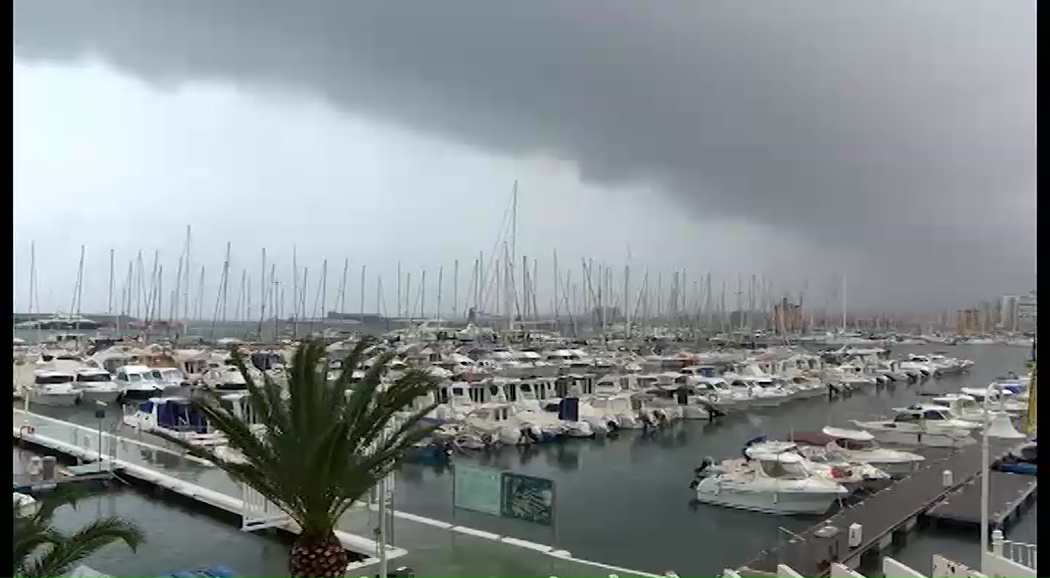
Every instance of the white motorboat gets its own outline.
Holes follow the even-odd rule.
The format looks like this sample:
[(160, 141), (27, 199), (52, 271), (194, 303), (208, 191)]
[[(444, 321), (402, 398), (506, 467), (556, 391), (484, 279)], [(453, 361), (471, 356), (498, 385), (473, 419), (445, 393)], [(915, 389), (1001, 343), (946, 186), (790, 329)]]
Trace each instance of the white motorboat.
[(34, 381), (32, 385), (24, 388), (23, 393), (30, 403), (48, 406), (62, 407), (73, 406), (81, 401), (81, 392), (72, 386), (75, 377), (72, 372), (51, 370), (35, 370), (34, 375)]
[(880, 447), (871, 432), (827, 426), (818, 434), (795, 434), (791, 439), (798, 444), (802, 453), (813, 461), (844, 461), (849, 463), (866, 464), (872, 465), (893, 476), (905, 475), (911, 473), (925, 460), (924, 456), (912, 452)]
[(112, 376), (106, 369), (85, 367), (75, 371), (75, 379), (72, 383), (73, 388), (81, 392), (81, 399), (84, 403), (92, 405), (101, 404), (110, 405), (116, 402), (120, 394), (119, 388), (113, 382)]
[(710, 461), (706, 460), (697, 471), (691, 487), (695, 489), (697, 502), (773, 514), (825, 514), (839, 500), (847, 496), (850, 491), (838, 483), (813, 474), (805, 466), (805, 459), (797, 454), (752, 452), (748, 460), (737, 463), (732, 469), (722, 471), (712, 470)]
[(724, 378), (718, 377), (697, 376), (688, 378), (687, 383), (695, 388), (696, 394), (709, 404), (723, 412), (742, 411), (751, 406), (753, 399), (750, 388), (746, 386), (736, 387), (730, 387)]
[(166, 385), (154, 380), (149, 367), (142, 365), (127, 365), (116, 368), (114, 383), (120, 391), (120, 399), (131, 400), (143, 400), (162, 396)]
[(157, 397), (139, 402), (137, 405), (125, 405), (121, 423), (137, 432), (154, 433), (158, 432), (181, 438), (196, 444), (208, 446), (218, 446), (226, 443), (225, 438), (221, 433), (210, 433), (204, 416), (194, 409), (188, 399), (180, 397)]
[[(976, 397), (966, 394), (948, 394), (930, 399), (934, 403), (948, 408), (954, 418), (984, 424), (984, 404), (977, 401)], [(999, 412), (1020, 413), (1027, 411), (1027, 404), (1012, 399), (1005, 395), (996, 400), (988, 400), (989, 415), (994, 415)]]
[(596, 395), (589, 398), (584, 403), (590, 406), (604, 417), (607, 422), (615, 422), (618, 428), (625, 429), (641, 429), (644, 425), (632, 407), (630, 393), (608, 395)]
[(886, 419), (867, 421), (854, 420), (853, 424), (859, 428), (869, 432), (878, 440), (888, 443), (937, 447), (962, 447), (976, 443), (976, 439), (971, 435), (974, 429), (982, 426), (973, 423), (952, 418), (947, 408), (931, 405), (917, 405), (906, 408), (895, 408), (896, 414), (893, 419)]
[(917, 371), (922, 378), (925, 378), (940, 374), (939, 368), (930, 362), (928, 356), (918, 355), (911, 355), (908, 359), (900, 362), (899, 367), (903, 370), (907, 372)]
[(817, 456), (817, 460), (811, 459), (806, 453), (802, 452), (797, 444), (791, 441), (783, 441), (766, 440), (756, 442), (745, 448), (744, 455), (749, 458), (756, 454), (778, 454), (783, 453), (796, 454), (803, 458), (803, 466), (810, 472), (825, 479), (839, 483), (852, 492), (858, 490), (865, 482), (889, 479), (889, 475), (880, 469), (869, 464), (856, 464), (841, 460), (829, 459), (827, 455)]

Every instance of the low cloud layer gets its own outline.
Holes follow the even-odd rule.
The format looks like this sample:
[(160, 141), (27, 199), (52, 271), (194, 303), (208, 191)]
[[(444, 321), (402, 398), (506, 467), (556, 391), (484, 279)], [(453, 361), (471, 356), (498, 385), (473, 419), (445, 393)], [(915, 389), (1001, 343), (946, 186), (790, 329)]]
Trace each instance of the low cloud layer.
[(505, 155), (544, 154), (577, 163), (585, 180), (604, 185), (644, 182), (658, 185), (682, 210), (752, 222), (855, 255), (899, 299), (918, 303), (957, 302), (1034, 285), (1035, 225), (1035, 41), (1034, 2), (959, 0), (852, 2), (670, 0), (654, 3), (614, 0), (599, 3), (553, 0), (507, 3), (480, 0), (315, 2), (229, 0), (221, 3), (20, 0), (15, 3), (15, 57), (25, 63), (70, 63), (94, 57), (164, 90), (195, 81), (226, 81), (248, 89), (317, 96), (339, 108)]

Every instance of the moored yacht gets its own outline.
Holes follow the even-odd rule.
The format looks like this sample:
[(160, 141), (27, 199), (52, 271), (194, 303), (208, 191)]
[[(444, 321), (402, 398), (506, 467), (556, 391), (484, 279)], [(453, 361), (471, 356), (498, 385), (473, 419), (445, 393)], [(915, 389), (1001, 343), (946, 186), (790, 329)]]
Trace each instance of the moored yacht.
[(94, 405), (98, 403), (109, 405), (116, 402), (120, 394), (120, 390), (113, 382), (112, 376), (108, 371), (98, 368), (84, 367), (76, 370), (72, 386), (81, 393), (81, 399), (83, 403)]
[(697, 502), (773, 514), (825, 514), (839, 500), (847, 496), (850, 492), (839, 483), (813, 474), (805, 466), (805, 459), (798, 454), (786, 453), (765, 453), (756, 451), (747, 456), (748, 460), (734, 461), (732, 468), (720, 471), (711, 467), (710, 461), (706, 460), (697, 471), (691, 487), (695, 489)]
[(120, 391), (120, 398), (128, 400), (143, 400), (163, 395), (166, 386), (154, 379), (149, 368), (143, 365), (127, 365), (116, 368), (114, 383)]
[(795, 434), (791, 439), (798, 444), (802, 453), (811, 459), (818, 460), (822, 459), (841, 460), (852, 463), (870, 464), (894, 476), (905, 475), (914, 471), (926, 458), (916, 453), (880, 447), (871, 432), (827, 426), (818, 433), (809, 434), (803, 433)]
[(895, 416), (891, 419), (865, 421), (853, 420), (854, 425), (863, 430), (870, 432), (875, 439), (888, 443), (937, 447), (962, 447), (976, 443), (976, 439), (971, 435), (973, 430), (980, 427), (976, 424), (952, 418), (947, 408), (921, 404), (905, 408), (897, 408)]
[(23, 390), (23, 394), (29, 402), (41, 405), (61, 407), (74, 405), (80, 402), (81, 393), (72, 386), (75, 376), (73, 372), (43, 369), (34, 371), (34, 383)]

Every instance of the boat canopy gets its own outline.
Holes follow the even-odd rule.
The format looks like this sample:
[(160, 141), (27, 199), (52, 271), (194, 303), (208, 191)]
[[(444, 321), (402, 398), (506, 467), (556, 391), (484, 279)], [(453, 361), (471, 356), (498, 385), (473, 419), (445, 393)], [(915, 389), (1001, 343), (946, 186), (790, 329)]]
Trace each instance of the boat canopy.
[(821, 431), (826, 435), (838, 439), (847, 439), (857, 441), (870, 441), (874, 439), (874, 435), (867, 431), (832, 427), (833, 426), (825, 426)]

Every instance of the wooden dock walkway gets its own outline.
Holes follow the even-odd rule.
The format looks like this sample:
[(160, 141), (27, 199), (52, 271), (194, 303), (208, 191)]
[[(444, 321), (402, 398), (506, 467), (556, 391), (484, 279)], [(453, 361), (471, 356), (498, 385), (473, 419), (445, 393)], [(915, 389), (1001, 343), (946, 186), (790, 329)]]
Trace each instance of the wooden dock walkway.
[[(1030, 503), (1035, 498), (1037, 485), (1036, 476), (997, 471), (993, 470), (989, 474), (989, 515), (990, 529), (1003, 528), (1011, 521), (1021, 506)], [(980, 473), (928, 510), (926, 516), (932, 520), (942, 524), (967, 527), (979, 527), (981, 522), (980, 506), (981, 482)]]
[[(803, 532), (785, 544), (761, 553), (738, 569), (741, 576), (766, 576), (777, 573), (778, 564), (788, 565), (804, 576), (815, 577), (827, 576), (832, 562), (856, 569), (865, 553), (881, 551), (892, 543), (894, 534), (907, 532), (915, 526), (919, 518), (954, 491), (964, 486), (977, 477), (981, 469), (981, 447), (979, 443), (950, 453), (938, 459), (928, 459), (921, 469), (852, 506), (844, 508), (831, 517)], [(1017, 440), (991, 439), (990, 444), (990, 463), (994, 464), (1019, 445)], [(859, 546), (851, 549), (848, 544), (848, 529), (853, 524), (861, 524), (862, 538)], [(952, 471), (952, 483), (948, 488), (944, 484), (945, 470)], [(838, 530), (829, 535), (819, 530), (831, 525)]]

